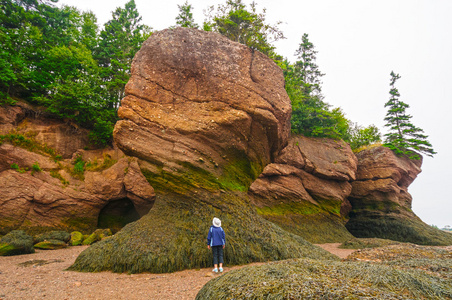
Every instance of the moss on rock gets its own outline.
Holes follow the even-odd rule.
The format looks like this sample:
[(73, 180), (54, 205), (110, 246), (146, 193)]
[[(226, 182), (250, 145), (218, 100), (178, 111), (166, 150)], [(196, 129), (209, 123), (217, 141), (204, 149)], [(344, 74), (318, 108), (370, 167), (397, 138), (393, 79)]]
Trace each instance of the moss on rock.
[(362, 210), (352, 212), (351, 217), (346, 227), (355, 237), (362, 238), (377, 238), (386, 239), (403, 242), (407, 242), (422, 245), (452, 245), (452, 235), (428, 225), (423, 222), (413, 214), (405, 215), (399, 213), (395, 213), (375, 211)]
[(92, 234), (87, 237), (83, 239), (82, 245), (92, 245), (92, 244), (102, 240), (103, 239), (112, 235), (112, 233), (110, 229), (96, 229)]
[(67, 243), (69, 242), (71, 238), (71, 234), (65, 231), (49, 231), (51, 232), (46, 232), (38, 235), (34, 237), (34, 243), (36, 244), (44, 241), (48, 241), (53, 240), (62, 241), (63, 243)]
[(25, 233), (25, 231), (19, 230), (13, 230), (0, 239), (0, 256), (7, 256), (25, 254), (34, 253), (33, 242), (33, 238)]
[(71, 238), (69, 242), (70, 245), (72, 246), (76, 246), (81, 245), (84, 239), (82, 233), (77, 231), (75, 231), (71, 233)]
[(34, 245), (34, 248), (44, 250), (53, 250), (67, 248), (67, 244), (64, 242), (60, 240), (56, 240), (52, 239), (50, 240), (45, 240)]
[(246, 194), (239, 192), (225, 192), (213, 194), (199, 190), (197, 199), (172, 194), (159, 195), (151, 211), (138, 221), (127, 225), (113, 237), (95, 244), (81, 253), (70, 270), (87, 271), (99, 271), (110, 270), (116, 272), (128, 272), (132, 273), (147, 272), (159, 273), (176, 271), (188, 268), (199, 268), (211, 266), (211, 252), (207, 249), (206, 240), (207, 234), (214, 216), (221, 218), (226, 235), (225, 263), (229, 265), (243, 264), (258, 261), (278, 260), (297, 257), (303, 257), (329, 259), (339, 259), (324, 250), (309, 243), (299, 236), (287, 232), (259, 216), (253, 207), (248, 204)]
[[(300, 236), (312, 243), (325, 243), (342, 242), (354, 238), (345, 227), (345, 220), (335, 211), (338, 211), (337, 206), (340, 208), (340, 203), (337, 201), (325, 201), (324, 206), (318, 206), (306, 201), (298, 202), (284, 203), (270, 207), (269, 206), (256, 209), (260, 215), (266, 219), (276, 224), (287, 231)], [(335, 206), (331, 204), (337, 203), (338, 205)]]

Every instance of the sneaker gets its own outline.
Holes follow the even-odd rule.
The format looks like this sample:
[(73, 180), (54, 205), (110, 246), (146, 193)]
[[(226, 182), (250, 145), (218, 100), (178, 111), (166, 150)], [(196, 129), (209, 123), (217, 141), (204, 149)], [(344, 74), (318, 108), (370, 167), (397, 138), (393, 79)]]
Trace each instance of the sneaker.
[(217, 273), (218, 273), (218, 269), (216, 268), (215, 267), (212, 271), (212, 272)]
[(219, 268), (219, 272), (223, 272), (223, 268)]

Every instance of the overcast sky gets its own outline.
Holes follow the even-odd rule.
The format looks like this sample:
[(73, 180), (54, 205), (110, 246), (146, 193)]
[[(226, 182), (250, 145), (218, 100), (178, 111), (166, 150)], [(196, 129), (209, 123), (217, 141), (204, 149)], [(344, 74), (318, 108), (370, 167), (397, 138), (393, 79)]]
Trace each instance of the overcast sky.
[[(452, 159), (448, 152), (452, 150), (452, 137), (449, 126), (452, 115), (452, 0), (382, 0), (378, 1), (364, 0), (312, 0), (308, 1), (280, 0), (256, 0), (258, 11), (267, 8), (267, 21), (272, 24), (282, 20), (280, 27), (287, 38), (276, 43), (278, 53), (294, 62), (294, 53), (300, 43), (303, 33), (307, 33), (318, 51), (317, 62), (321, 71), (326, 74), (323, 78), (323, 93), (327, 102), (336, 107), (342, 108), (347, 118), (364, 126), (375, 124), (384, 133), (385, 102), (389, 99), (389, 83), (391, 70), (402, 75), (397, 84), (402, 100), (411, 106), (407, 112), (413, 116), (412, 122), (425, 131), (437, 154), (434, 158), (424, 158), (423, 171), (410, 187), (409, 191), (413, 197), (413, 210), (424, 222), (441, 227), (452, 224), (452, 198), (448, 191), (448, 184), (452, 184)], [(177, 4), (182, 5), (186, 0), (134, 0), (145, 24), (158, 31), (174, 25), (178, 10)], [(100, 26), (111, 19), (111, 12), (117, 7), (123, 7), (128, 0), (59, 0), (60, 4), (75, 6), (84, 11), (91, 10), (97, 15)], [(191, 0), (195, 20), (199, 25), (205, 20), (203, 10), (211, 5), (224, 4), (227, 0)], [(244, 0), (247, 5), (252, 1)]]

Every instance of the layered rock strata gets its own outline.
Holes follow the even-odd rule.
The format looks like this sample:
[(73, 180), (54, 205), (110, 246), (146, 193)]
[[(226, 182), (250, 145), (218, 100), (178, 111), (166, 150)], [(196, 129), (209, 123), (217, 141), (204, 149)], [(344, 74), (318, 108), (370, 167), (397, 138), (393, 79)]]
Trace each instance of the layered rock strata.
[[(137, 157), (149, 163), (141, 166), (153, 177), (161, 177), (164, 173), (190, 185), (212, 185), (225, 189), (240, 186), (244, 191), (287, 142), (290, 130), (291, 103), (284, 89), (284, 78), (280, 68), (263, 54), (218, 35), (202, 31), (178, 28), (155, 33), (145, 42), (133, 61), (130, 79), (126, 86), (126, 96), (121, 102), (118, 114), (122, 120), (116, 124), (114, 132), (115, 142), (126, 154)], [(203, 175), (202, 183), (187, 182), (187, 172), (211, 174), (210, 179)], [(163, 182), (153, 182), (156, 187)]]
[(387, 147), (374, 147), (357, 153), (358, 165), (356, 180), (352, 182), (352, 189), (349, 200), (353, 208), (349, 215), (350, 219), (346, 225), (347, 229), (356, 237), (375, 237), (422, 244), (452, 244), (452, 237), (446, 233), (437, 230), (421, 221), (411, 210), (412, 198), (408, 191), (409, 186), (421, 171), (422, 160), (413, 160), (406, 157), (398, 157)]
[[(19, 106), (0, 107), (0, 235), (15, 229), (23, 229), (33, 233), (54, 229), (92, 231), (99, 226), (114, 226), (117, 231), (127, 222), (134, 221), (148, 212), (154, 203), (155, 197), (154, 191), (141, 172), (136, 158), (128, 158), (121, 151), (112, 149), (94, 150), (78, 150), (88, 139), (86, 130), (74, 132), (69, 125), (59, 121), (40, 117), (35, 109), (23, 103), (19, 103)], [(81, 170), (76, 171), (74, 164), (77, 160), (81, 162)], [(85, 170), (90, 164), (92, 169)]]
[(259, 178), (250, 186), (249, 193), (252, 203), (258, 207), (258, 212), (265, 218), (279, 225), (284, 229), (304, 237), (309, 241), (319, 243), (343, 241), (352, 237), (345, 228), (346, 218), (351, 208), (348, 198), (352, 188), (350, 182), (354, 180), (357, 167), (357, 159), (348, 145), (342, 141), (335, 141), (330, 139), (308, 138), (300, 136), (294, 136), (273, 163), (266, 166)]

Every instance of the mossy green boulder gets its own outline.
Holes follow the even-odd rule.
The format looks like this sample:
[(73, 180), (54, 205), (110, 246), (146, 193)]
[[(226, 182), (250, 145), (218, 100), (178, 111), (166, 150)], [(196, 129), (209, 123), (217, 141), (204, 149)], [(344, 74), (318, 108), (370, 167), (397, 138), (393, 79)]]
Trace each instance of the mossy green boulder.
[(70, 245), (72, 246), (76, 246), (81, 245), (84, 239), (84, 237), (82, 233), (77, 231), (73, 231), (75, 232), (71, 232), (71, 238), (69, 242)]
[(92, 245), (92, 244), (102, 240), (103, 239), (112, 235), (112, 233), (110, 229), (97, 229), (90, 235), (83, 240), (82, 245)]
[(6, 256), (35, 253), (33, 246), (33, 238), (21, 230), (14, 230), (4, 236), (0, 240), (0, 256)]
[(44, 241), (55, 240), (61, 241), (65, 243), (69, 242), (71, 238), (71, 234), (65, 231), (49, 231), (51, 232), (46, 232), (38, 235), (34, 237), (34, 243), (36, 244)]
[(58, 240), (54, 240), (50, 239), (52, 240), (46, 240), (38, 243), (34, 245), (34, 248), (44, 250), (53, 250), (67, 248), (67, 244), (65, 242)]

